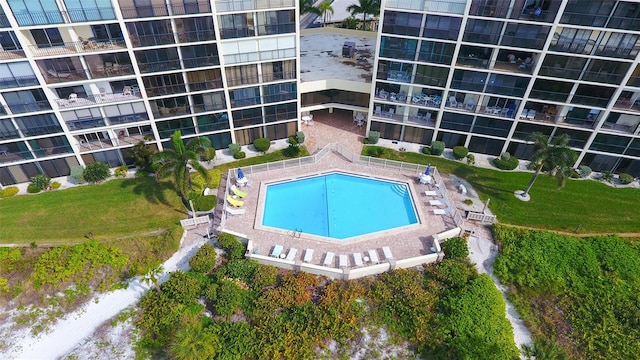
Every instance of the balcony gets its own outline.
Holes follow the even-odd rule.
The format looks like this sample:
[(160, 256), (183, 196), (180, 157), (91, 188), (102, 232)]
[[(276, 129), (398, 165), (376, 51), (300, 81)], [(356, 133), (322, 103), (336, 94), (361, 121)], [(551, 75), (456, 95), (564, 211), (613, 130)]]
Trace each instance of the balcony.
[[(610, 100), (610, 98), (607, 98), (576, 94), (572, 97), (571, 103), (576, 104), (580, 104), (584, 105), (602, 107), (602, 108), (606, 107)], [(603, 93), (604, 91), (606, 89), (603, 89)]]
[[(615, 103), (613, 107), (614, 109), (621, 110), (637, 112), (640, 112), (640, 103), (636, 97), (637, 96), (629, 97), (623, 97), (621, 96)], [(636, 98), (635, 101), (631, 99)]]
[(38, 79), (34, 76), (22, 76), (20, 77), (4, 78), (0, 78), (0, 89), (5, 89), (17, 87), (21, 87), (34, 86), (39, 85)]
[(190, 108), (184, 104), (183, 106), (169, 107), (158, 106), (157, 109), (154, 109), (153, 112), (155, 118), (161, 118), (172, 117), (190, 114)]
[(167, 95), (177, 94), (186, 92), (186, 88), (184, 84), (166, 85), (152, 86), (148, 85), (145, 85), (147, 96), (151, 97)]
[(61, 70), (59, 71), (50, 69), (43, 73), (43, 75), (47, 84), (58, 83), (72, 81), (85, 80), (89, 79), (88, 74), (85, 70)]
[(195, 31), (184, 32), (178, 34), (180, 43), (197, 42), (206, 41), (211, 41), (216, 40), (215, 34), (213, 29), (209, 29), (211, 30)]
[(33, 101), (29, 103), (19, 104), (8, 104), (9, 107), (12, 113), (15, 114), (51, 110), (51, 107), (48, 100), (40, 100), (38, 101)]
[(19, 49), (13, 50), (0, 49), (0, 60), (7, 60), (22, 59), (26, 57), (26, 56), (23, 50)]
[(134, 94), (136, 93), (132, 90), (125, 93), (107, 93), (95, 95), (88, 95), (73, 97), (68, 98), (70, 99), (57, 99), (56, 101), (60, 109), (65, 109), (77, 107), (92, 106), (98, 104), (102, 104), (125, 101), (136, 100), (141, 98), (140, 93)]
[(33, 156), (30, 151), (26, 150), (27, 151), (22, 151), (18, 150), (17, 146), (10, 147), (6, 145), (0, 145), (0, 163), (2, 164), (16, 162), (20, 161), (33, 159)]
[(138, 113), (115, 116), (107, 118), (109, 124), (112, 125), (124, 124), (137, 122), (149, 120), (149, 115), (146, 112), (142, 113)]
[(169, 15), (166, 5), (142, 5), (144, 6), (126, 7), (121, 7), (122, 14), (125, 19), (142, 18), (150, 17), (167, 16)]
[(106, 126), (105, 120), (102, 118), (94, 118), (90, 119), (81, 119), (73, 121), (67, 121), (66, 124), (70, 131), (81, 130)]
[(616, 123), (604, 122), (601, 129), (610, 131), (615, 132), (627, 134), (634, 134), (638, 129), (638, 123), (634, 124), (623, 123), (621, 124)]
[(190, 91), (200, 91), (217, 89), (222, 88), (222, 79), (214, 79), (212, 80), (200, 82), (189, 82), (188, 86), (189, 86)]
[(211, 55), (213, 56), (200, 57), (190, 58), (183, 58), (184, 68), (192, 68), (205, 67), (216, 66), (220, 65), (218, 56)]
[(159, 62), (145, 63), (138, 63), (141, 72), (147, 73), (154, 72), (159, 72), (180, 69), (180, 61), (175, 59), (171, 60), (167, 60)]
[(536, 89), (532, 89), (529, 95), (530, 98), (534, 98), (544, 100), (548, 100), (562, 102), (566, 101), (569, 94), (568, 93), (558, 92), (547, 90)]
[(281, 8), (286, 7), (295, 7), (295, 0), (247, 0), (243, 1), (231, 0), (216, 0), (215, 4), (217, 12), (243, 11), (246, 10), (271, 9)]
[(199, 14), (204, 13), (211, 13), (211, 7), (209, 2), (200, 1), (196, 3), (190, 2), (183, 4), (170, 4), (169, 6), (171, 10), (173, 15)]
[(541, 65), (539, 72), (539, 75), (557, 78), (561, 78), (577, 80), (581, 76), (582, 72), (582, 68), (574, 68), (562, 67), (561, 65), (557, 65), (551, 66)]
[(585, 71), (582, 79), (586, 81), (596, 82), (599, 83), (620, 84), (624, 78), (625, 74), (619, 74), (611, 73), (600, 71)]
[(170, 33), (161, 33), (163, 34), (147, 35), (131, 35), (130, 38), (133, 46), (138, 47), (154, 46), (171, 44), (175, 44), (175, 38), (178, 34)]
[(126, 50), (126, 45), (124, 40), (99, 40), (91, 38), (86, 40), (82, 39), (78, 41), (72, 42), (57, 43), (52, 45), (51, 47), (40, 47), (37, 45), (30, 45), (30, 49), (34, 56), (35, 57), (45, 57), (65, 55), (72, 55), (80, 53), (121, 50)]
[(121, 64), (101, 65), (95, 66), (91, 63), (89, 63), (90, 67), (89, 72), (92, 78), (96, 79), (99, 78), (122, 76), (134, 75), (135, 73), (132, 64)]
[(78, 147), (80, 152), (95, 151), (95, 150), (108, 149), (115, 147), (110, 139), (92, 139), (90, 140), (85, 138), (84, 136), (81, 137), (75, 136), (78, 141)]

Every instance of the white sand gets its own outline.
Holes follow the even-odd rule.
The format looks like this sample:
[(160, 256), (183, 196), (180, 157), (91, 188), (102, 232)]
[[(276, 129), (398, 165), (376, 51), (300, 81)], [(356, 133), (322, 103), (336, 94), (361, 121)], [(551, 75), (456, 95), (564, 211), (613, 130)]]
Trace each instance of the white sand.
[[(134, 305), (143, 293), (149, 290), (149, 286), (140, 282), (139, 277), (131, 281), (127, 289), (118, 290), (102, 294), (72, 313), (68, 314), (56, 324), (51, 332), (33, 337), (29, 329), (21, 330), (23, 334), (13, 334), (20, 343), (0, 354), (0, 358), (23, 359), (55, 359), (63, 356), (72, 350), (85, 339), (93, 334), (105, 321), (109, 320), (128, 307)], [(184, 246), (163, 264), (165, 270), (159, 282), (165, 281), (171, 271), (188, 270), (188, 259), (208, 240), (196, 234), (196, 240), (188, 241)]]

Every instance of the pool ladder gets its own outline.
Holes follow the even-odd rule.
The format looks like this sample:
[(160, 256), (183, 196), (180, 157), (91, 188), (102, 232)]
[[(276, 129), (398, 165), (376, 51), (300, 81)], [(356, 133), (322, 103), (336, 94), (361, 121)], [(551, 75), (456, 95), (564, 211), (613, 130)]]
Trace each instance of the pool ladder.
[(295, 237), (300, 238), (302, 231), (302, 229), (294, 229), (296, 230), (291, 230), (290, 232), (291, 236), (295, 238)]

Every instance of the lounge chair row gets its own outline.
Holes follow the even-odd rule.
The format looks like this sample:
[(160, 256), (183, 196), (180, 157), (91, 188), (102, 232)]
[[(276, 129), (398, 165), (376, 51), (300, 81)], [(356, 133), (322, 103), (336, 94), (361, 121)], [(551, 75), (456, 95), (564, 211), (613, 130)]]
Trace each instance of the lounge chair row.
[[(366, 261), (372, 264), (378, 264), (380, 261), (377, 250), (373, 249), (369, 249), (366, 253), (352, 253), (353, 262), (353, 266), (358, 267), (362, 267)], [(336, 255), (332, 252), (326, 252), (324, 260), (322, 264), (323, 266), (332, 267), (334, 263), (334, 259)], [(338, 268), (344, 268), (349, 267), (348, 262), (348, 255), (338, 255)], [(392, 260), (393, 258), (392, 252), (388, 246), (382, 247), (382, 250), (384, 255), (387, 260)], [(309, 262), (305, 258), (305, 262)]]
[(298, 251), (296, 248), (290, 248), (286, 256), (283, 252), (283, 246), (281, 245), (275, 245), (270, 255), (270, 256), (287, 260), (294, 260), (296, 255)]

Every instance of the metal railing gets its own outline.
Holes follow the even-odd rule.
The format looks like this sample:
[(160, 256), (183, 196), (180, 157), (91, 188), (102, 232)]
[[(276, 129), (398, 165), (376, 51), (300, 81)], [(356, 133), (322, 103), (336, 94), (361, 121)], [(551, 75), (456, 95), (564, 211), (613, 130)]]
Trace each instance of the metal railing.
[(295, 7), (295, 0), (241, 0), (243, 1), (235, 0), (228, 0), (224, 1), (220, 0), (214, 1), (217, 12), (221, 12), (240, 11), (249, 10), (268, 9), (286, 7)]

